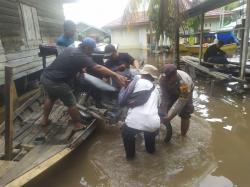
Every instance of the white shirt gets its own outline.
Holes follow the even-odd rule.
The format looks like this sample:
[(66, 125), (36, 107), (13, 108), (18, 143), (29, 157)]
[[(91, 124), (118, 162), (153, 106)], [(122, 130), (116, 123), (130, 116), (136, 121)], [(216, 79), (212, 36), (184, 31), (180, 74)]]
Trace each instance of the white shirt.
[[(128, 127), (144, 131), (153, 132), (160, 128), (160, 118), (158, 114), (158, 105), (160, 97), (160, 95), (159, 91), (156, 87), (152, 92), (151, 95), (148, 100), (145, 104), (128, 110), (128, 114), (125, 120), (126, 124)], [(144, 90), (148, 90), (152, 89), (153, 83), (145, 79), (139, 79), (136, 84), (135, 86), (134, 93), (140, 91)]]

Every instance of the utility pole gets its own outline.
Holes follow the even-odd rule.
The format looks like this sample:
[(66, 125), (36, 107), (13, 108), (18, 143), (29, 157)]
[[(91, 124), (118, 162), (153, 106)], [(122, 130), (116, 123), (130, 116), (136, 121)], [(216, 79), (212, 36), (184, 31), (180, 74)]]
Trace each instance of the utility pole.
[(250, 19), (250, 0), (247, 0), (246, 15), (245, 27), (244, 38), (243, 49), (242, 53), (242, 57), (241, 70), (240, 77), (243, 81), (245, 78), (245, 69), (248, 57), (248, 49), (249, 35)]

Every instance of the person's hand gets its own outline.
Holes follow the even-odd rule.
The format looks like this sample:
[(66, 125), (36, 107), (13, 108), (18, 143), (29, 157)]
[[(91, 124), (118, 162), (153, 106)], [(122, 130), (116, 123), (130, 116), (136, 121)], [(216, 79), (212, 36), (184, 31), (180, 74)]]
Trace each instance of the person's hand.
[(117, 74), (116, 73), (115, 78), (117, 82), (120, 87), (124, 87), (126, 84), (127, 78), (121, 75)]
[(126, 65), (124, 64), (120, 64), (122, 65), (118, 66), (117, 70), (120, 71), (124, 71), (126, 69)]

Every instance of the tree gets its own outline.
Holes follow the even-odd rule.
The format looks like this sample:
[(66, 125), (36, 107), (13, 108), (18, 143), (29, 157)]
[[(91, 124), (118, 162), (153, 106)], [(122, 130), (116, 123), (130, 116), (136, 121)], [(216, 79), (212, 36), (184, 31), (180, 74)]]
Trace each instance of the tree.
[(173, 44), (174, 44), (174, 48), (175, 62), (179, 61), (178, 53), (177, 53), (179, 45), (179, 29), (182, 24), (185, 17), (185, 9), (186, 11), (189, 5), (190, 7), (190, 2), (187, 0), (130, 0), (129, 4), (125, 10), (124, 15), (124, 21), (129, 25), (130, 21), (133, 21), (134, 18), (136, 18), (136, 14), (140, 9), (144, 3), (144, 5), (148, 5), (148, 8), (147, 13), (155, 31), (158, 39), (164, 32), (171, 39)]

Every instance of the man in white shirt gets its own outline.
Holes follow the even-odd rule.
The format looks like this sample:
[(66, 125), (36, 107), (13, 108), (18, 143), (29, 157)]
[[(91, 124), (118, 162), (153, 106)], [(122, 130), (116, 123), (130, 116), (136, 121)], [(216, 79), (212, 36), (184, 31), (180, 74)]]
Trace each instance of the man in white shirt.
[[(145, 65), (141, 72), (141, 78), (139, 78), (134, 86), (133, 92), (130, 97), (131, 98), (134, 98), (134, 103), (132, 99), (129, 100), (127, 105), (129, 108), (127, 116), (125, 120), (125, 125), (122, 131), (122, 136), (126, 154), (126, 159), (133, 159), (135, 155), (135, 137), (137, 133), (144, 132), (145, 146), (148, 153), (155, 153), (155, 136), (157, 135), (160, 124), (160, 119), (158, 113), (158, 105), (160, 97), (159, 90), (155, 87), (153, 82), (158, 78), (158, 72), (157, 68), (151, 65)], [(142, 105), (142, 103), (137, 106), (134, 105), (135, 102), (140, 102), (139, 100), (144, 99), (147, 94), (147, 98)], [(133, 94), (138, 97), (133, 97)]]

